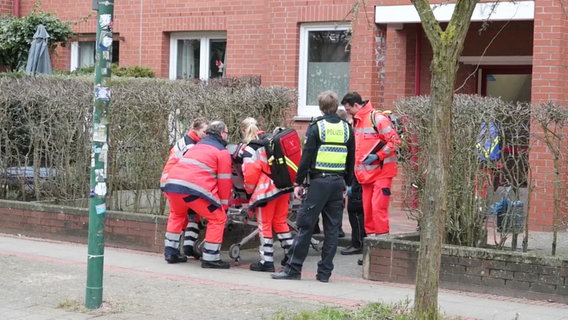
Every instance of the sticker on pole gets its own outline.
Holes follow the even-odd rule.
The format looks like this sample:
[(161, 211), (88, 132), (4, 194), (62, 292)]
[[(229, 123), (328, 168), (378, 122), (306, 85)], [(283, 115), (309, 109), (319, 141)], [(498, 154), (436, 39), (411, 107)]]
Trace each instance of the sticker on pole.
[(107, 126), (104, 124), (94, 124), (93, 129), (93, 141), (98, 142), (106, 142), (107, 138)]
[(99, 197), (105, 197), (107, 193), (107, 186), (105, 182), (97, 182), (97, 184), (95, 186), (95, 194)]
[(109, 88), (107, 87), (97, 86), (95, 89), (95, 99), (100, 100), (109, 101), (111, 97), (111, 92)]
[(99, 18), (99, 25), (101, 29), (106, 30), (110, 30), (112, 26), (112, 19), (110, 14), (101, 14)]
[(106, 204), (104, 203), (102, 204), (96, 205), (95, 208), (97, 214), (100, 215), (105, 214), (106, 212)]

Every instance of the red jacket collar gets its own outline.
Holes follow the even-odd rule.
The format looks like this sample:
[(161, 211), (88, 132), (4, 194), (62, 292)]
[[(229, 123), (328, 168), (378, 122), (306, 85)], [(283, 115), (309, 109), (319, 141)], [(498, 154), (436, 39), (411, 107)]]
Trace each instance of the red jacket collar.
[(190, 129), (189, 133), (188, 131), (188, 136), (196, 143), (200, 141), (201, 139), (193, 129)]

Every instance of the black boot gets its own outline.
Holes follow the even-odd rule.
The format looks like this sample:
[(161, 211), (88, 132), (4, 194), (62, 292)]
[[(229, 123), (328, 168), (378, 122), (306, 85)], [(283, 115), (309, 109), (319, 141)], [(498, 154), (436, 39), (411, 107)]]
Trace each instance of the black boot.
[(271, 276), (272, 279), (283, 280), (301, 280), (301, 274), (291, 274), (284, 271), (283, 271), (276, 273), (272, 273)]
[(222, 269), (229, 269), (231, 264), (222, 260), (210, 261), (202, 260), (201, 265), (202, 268)]
[(256, 262), (251, 264), (250, 266), (250, 270), (254, 271), (267, 272), (275, 272), (274, 262), (268, 262), (258, 261)]
[(171, 264), (183, 262), (187, 262), (187, 257), (183, 255), (175, 254), (173, 255), (166, 255), (165, 257), (165, 261), (166, 259), (167, 263)]
[(351, 246), (349, 246), (349, 247), (345, 249), (340, 251), (340, 254), (343, 255), (350, 255), (361, 254), (363, 250), (361, 249), (363, 248), (358, 248)]
[(184, 246), (183, 250), (185, 255), (188, 256), (194, 257), (195, 260), (199, 260), (201, 258), (201, 254), (195, 250), (194, 249), (192, 246)]

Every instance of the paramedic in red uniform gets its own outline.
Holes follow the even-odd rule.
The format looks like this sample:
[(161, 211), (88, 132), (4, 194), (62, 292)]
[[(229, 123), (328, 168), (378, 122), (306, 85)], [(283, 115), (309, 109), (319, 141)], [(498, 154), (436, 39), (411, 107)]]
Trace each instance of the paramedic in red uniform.
[[(173, 166), (182, 158), (185, 153), (205, 136), (205, 131), (210, 123), (204, 118), (197, 118), (192, 121), (191, 127), (183, 137), (176, 141), (171, 149), (166, 163), (163, 169), (160, 181), (161, 190), (167, 179), (169, 170)], [(173, 255), (167, 260), (169, 263), (186, 262), (188, 256), (192, 256), (196, 259), (200, 258), (199, 252), (194, 249), (194, 245), (199, 235), (199, 223), (200, 217), (190, 210), (188, 210), (188, 222), (184, 234), (183, 249), (184, 255)], [(165, 240), (165, 246), (179, 249), (180, 236), (175, 234), (166, 233)]]
[(185, 135), (174, 143), (171, 149), (166, 163), (164, 166), (160, 182), (161, 188), (162, 188), (164, 183), (167, 178), (168, 173), (171, 167), (176, 164), (183, 155), (206, 135), (205, 132), (208, 126), (208, 121), (204, 118), (197, 118), (193, 120), (191, 127)]
[[(294, 185), (294, 196), (303, 199), (297, 217), (296, 223), (298, 230), (288, 254), (289, 258), (282, 271), (271, 275), (272, 279), (301, 280), (301, 272), (304, 261), (308, 254), (314, 227), (321, 212), (322, 217), (324, 236), (321, 258), (317, 265), (316, 279), (321, 282), (328, 282), (334, 268), (333, 260), (336, 253), (344, 206), (344, 194), (346, 190), (346, 185), (350, 185), (353, 173), (354, 149), (354, 142), (353, 131), (350, 125), (336, 114), (339, 102), (336, 92), (331, 91), (324, 91), (318, 95), (318, 102), (320, 110), (324, 115), (316, 119), (308, 128), (306, 132), (306, 138), (299, 167)], [(304, 197), (304, 182), (309, 175), (309, 186)]]
[(273, 231), (279, 241), (286, 254), (293, 241), (289, 226), (286, 220), (289, 212), (290, 191), (286, 191), (278, 189), (271, 178), (266, 174), (270, 172), (265, 145), (266, 135), (257, 128), (257, 121), (250, 117), (243, 120), (240, 127), (242, 142), (238, 148), (238, 157), (243, 159), (242, 169), (244, 178), (244, 186), (247, 193), (251, 195), (250, 202), (250, 209), (254, 211), (257, 220), (260, 242), (260, 260), (250, 265), (250, 270), (254, 271), (275, 272), (274, 266)]
[[(226, 269), (230, 267), (229, 263), (220, 259), (220, 252), (226, 220), (226, 212), (232, 193), (232, 173), (231, 156), (225, 147), (227, 143), (228, 133), (225, 123), (218, 121), (213, 121), (206, 131), (207, 135), (179, 160), (170, 170), (164, 185), (163, 190), (170, 203), (171, 212), (166, 229), (167, 233), (179, 235), (185, 226), (188, 208), (194, 211), (200, 216), (207, 220), (207, 224), (201, 264), (202, 268), (219, 268)], [(179, 249), (171, 246), (165, 246), (165, 257), (167, 261), (180, 254)]]
[[(400, 144), (400, 140), (396, 131), (388, 117), (380, 112), (373, 112), (374, 108), (370, 101), (363, 101), (360, 95), (356, 92), (350, 92), (345, 95), (341, 102), (347, 112), (353, 116), (355, 135), (355, 176), (362, 186), (364, 221), (365, 231), (368, 237), (389, 233), (389, 216), (388, 212), (391, 193), (392, 180), (397, 174), (397, 156), (396, 149)], [(384, 145), (379, 151), (372, 152), (375, 146), (382, 141)], [(374, 116), (374, 121), (370, 118)]]

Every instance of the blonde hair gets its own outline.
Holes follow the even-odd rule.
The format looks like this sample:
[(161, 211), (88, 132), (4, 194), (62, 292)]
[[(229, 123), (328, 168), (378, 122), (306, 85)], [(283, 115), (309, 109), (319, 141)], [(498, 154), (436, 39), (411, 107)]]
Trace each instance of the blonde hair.
[(241, 122), (240, 129), (241, 134), (243, 143), (247, 144), (251, 141), (259, 138), (258, 136), (258, 132), (259, 130), (257, 126), (257, 120), (251, 117), (247, 117)]
[(319, 108), (321, 112), (327, 115), (328, 114), (336, 113), (337, 112), (339, 103), (337, 94), (333, 91), (329, 90), (322, 92), (318, 95), (318, 102)]

